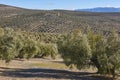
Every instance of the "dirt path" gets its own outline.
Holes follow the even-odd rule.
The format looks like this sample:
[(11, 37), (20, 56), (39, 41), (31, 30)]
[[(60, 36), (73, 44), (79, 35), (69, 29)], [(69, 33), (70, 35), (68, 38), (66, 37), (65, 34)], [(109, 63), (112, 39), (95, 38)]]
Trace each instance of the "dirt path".
[[(112, 79), (104, 77), (99, 76), (96, 74), (90, 71), (89, 72), (85, 72), (71, 71), (67, 69), (64, 69), (64, 67), (63, 63), (58, 63), (58, 61), (53, 61), (41, 59), (31, 59), (33, 60), (25, 61), (20, 61), (16, 60), (12, 61), (9, 65), (5, 65), (5, 64), (1, 62), (2, 66), (1, 64), (0, 73), (0, 80), (112, 80)], [(54, 65), (58, 65), (63, 67), (61, 68), (61, 67), (57, 67), (57, 69), (54, 69), (55, 66)], [(41, 67), (38, 65), (37, 64), (36, 66), (32, 64), (36, 64), (38, 63), (42, 63)], [(51, 64), (51, 66), (47, 65), (48, 66), (44, 65), (43, 64), (43, 63), (50, 64)], [(51, 68), (53, 64), (53, 68), (52, 70)], [(58, 69), (60, 68), (62, 69)]]

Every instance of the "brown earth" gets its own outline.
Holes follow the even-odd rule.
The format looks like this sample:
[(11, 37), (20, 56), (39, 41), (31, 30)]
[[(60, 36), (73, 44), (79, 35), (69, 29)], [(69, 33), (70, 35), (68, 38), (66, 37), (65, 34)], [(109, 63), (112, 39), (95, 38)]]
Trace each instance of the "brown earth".
[(1, 65), (0, 63), (0, 80), (113, 80), (110, 78), (101, 76), (95, 73), (96, 70), (95, 69), (83, 70), (79, 71), (75, 69), (71, 70), (66, 67), (63, 63), (62, 60), (58, 60), (36, 59), (32, 59), (28, 61), (26, 60), (21, 60), (23, 61), (18, 60), (14, 60), (8, 64), (6, 64), (2, 61), (0, 61)]

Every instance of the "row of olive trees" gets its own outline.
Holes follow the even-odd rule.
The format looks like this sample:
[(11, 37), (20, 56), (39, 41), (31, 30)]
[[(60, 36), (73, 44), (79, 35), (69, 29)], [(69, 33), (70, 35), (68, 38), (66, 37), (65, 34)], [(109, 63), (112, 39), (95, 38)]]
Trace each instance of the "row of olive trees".
[(82, 31), (76, 30), (71, 33), (65, 34), (67, 35), (62, 35), (58, 42), (58, 47), (60, 54), (61, 52), (62, 58), (63, 58), (66, 65), (72, 67), (70, 66), (74, 66), (79, 69), (85, 68), (90, 66), (88, 65), (93, 65), (98, 69), (98, 73), (105, 74), (112, 74), (114, 78), (117, 70), (118, 72), (120, 68), (120, 39), (119, 35), (114, 32), (112, 33), (108, 36), (104, 36), (101, 34), (96, 34), (88, 30), (86, 35), (81, 32)]
[[(54, 59), (58, 52), (59, 50), (59, 52), (64, 60), (64, 61), (66, 65), (71, 67), (74, 66), (79, 69), (85, 68), (91, 66), (89, 65), (93, 65), (98, 69), (98, 73), (105, 74), (112, 74), (114, 78), (116, 71), (119, 71), (120, 67), (120, 39), (119, 35), (114, 32), (112, 33), (108, 36), (104, 36), (101, 34), (96, 34), (89, 30), (88, 29), (87, 34), (82, 33), (80, 30), (76, 30), (71, 33), (61, 35), (59, 39), (52, 39), (51, 37), (46, 39), (49, 40), (51, 39), (55, 41), (52, 41), (53, 43), (46, 41), (49, 42), (48, 43), (38, 40), (29, 34), (21, 32), (22, 31), (14, 31), (13, 29), (9, 28), (4, 28), (6, 29), (0, 28), (0, 59), (5, 61), (8, 62), (15, 58), (24, 58), (28, 59), (34, 57), (39, 57), (50, 56)], [(55, 43), (56, 41), (57, 40), (58, 40), (56, 45)]]
[(4, 28), (6, 29), (0, 28), (0, 59), (2, 60), (6, 60), (4, 61), (8, 62), (15, 58), (23, 58), (27, 59), (31, 58), (35, 56), (42, 56), (40, 57), (51, 56), (53, 58), (55, 58), (56, 54), (57, 56), (58, 50), (56, 44), (50, 43), (46, 43), (41, 41), (37, 41), (33, 38), (30, 37), (30, 35), (21, 34), (23, 33), (19, 31), (14, 31), (13, 29), (9, 28)]

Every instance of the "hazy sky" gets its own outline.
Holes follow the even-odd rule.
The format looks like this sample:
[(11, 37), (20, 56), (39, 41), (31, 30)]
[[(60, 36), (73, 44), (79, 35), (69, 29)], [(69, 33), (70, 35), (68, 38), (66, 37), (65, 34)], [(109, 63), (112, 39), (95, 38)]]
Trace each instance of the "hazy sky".
[(73, 9), (71, 10), (76, 9), (88, 8), (101, 7), (120, 7), (120, 0), (0, 0), (0, 4), (6, 4), (20, 7), (34, 9), (66, 9), (70, 10)]

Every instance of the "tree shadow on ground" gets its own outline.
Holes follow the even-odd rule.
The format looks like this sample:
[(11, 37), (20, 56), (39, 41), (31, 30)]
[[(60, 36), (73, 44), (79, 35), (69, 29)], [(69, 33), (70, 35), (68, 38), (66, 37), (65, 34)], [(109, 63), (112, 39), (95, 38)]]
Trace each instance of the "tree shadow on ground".
[(4, 68), (6, 69), (1, 71), (2, 73), (0, 75), (10, 77), (25, 78), (35, 78), (33, 77), (42, 78), (51, 78), (60, 79), (64, 79), (79, 80), (113, 80), (111, 78), (99, 76), (96, 76), (95, 73), (81, 72), (75, 72), (64, 70), (50, 69), (37, 68), (35, 69), (15, 69), (9, 68), (11, 69), (8, 68)]

